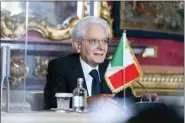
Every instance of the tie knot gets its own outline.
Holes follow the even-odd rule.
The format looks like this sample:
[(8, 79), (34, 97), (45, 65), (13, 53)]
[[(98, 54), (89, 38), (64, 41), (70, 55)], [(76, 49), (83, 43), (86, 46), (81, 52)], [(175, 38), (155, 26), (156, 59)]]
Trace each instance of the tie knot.
[(93, 71), (92, 69), (90, 73), (89, 74), (93, 77), (91, 78), (99, 79), (98, 71), (95, 69)]

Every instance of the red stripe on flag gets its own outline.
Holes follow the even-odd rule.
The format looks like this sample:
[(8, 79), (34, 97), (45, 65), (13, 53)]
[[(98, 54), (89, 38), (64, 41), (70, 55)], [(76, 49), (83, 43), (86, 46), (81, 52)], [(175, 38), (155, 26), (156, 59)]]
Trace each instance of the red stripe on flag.
[[(130, 82), (139, 76), (139, 72), (135, 64), (132, 64), (130, 65), (123, 70), (123, 69), (117, 72), (111, 76), (110, 75), (109, 79), (111, 83), (114, 88), (115, 89), (116, 89), (124, 85), (125, 84), (129, 83)], [(124, 81), (123, 75), (123, 73), (125, 69), (125, 83), (124, 83), (123, 79)]]

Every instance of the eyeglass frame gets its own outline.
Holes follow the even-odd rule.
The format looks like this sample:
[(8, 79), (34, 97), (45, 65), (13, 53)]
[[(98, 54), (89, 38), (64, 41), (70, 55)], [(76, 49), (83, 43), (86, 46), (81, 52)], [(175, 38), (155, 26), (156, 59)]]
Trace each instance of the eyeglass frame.
[[(91, 45), (95, 45), (100, 44), (100, 42), (103, 44), (107, 44), (108, 46), (110, 42), (110, 38), (106, 38), (108, 39), (100, 39), (102, 40), (96, 39), (81, 39), (78, 41), (85, 41), (83, 40), (89, 41), (87, 42)], [(90, 41), (95, 40), (96, 43), (93, 43)], [(105, 42), (105, 40), (106, 40), (106, 41)]]

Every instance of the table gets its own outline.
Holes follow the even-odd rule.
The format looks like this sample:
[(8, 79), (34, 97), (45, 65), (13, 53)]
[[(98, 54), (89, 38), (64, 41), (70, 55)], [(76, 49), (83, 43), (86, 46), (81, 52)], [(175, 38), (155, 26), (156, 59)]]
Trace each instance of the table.
[[(15, 113), (1, 112), (1, 123), (97, 123), (104, 122), (108, 123), (109, 122), (113, 122), (113, 118), (112, 120), (111, 117), (106, 115), (100, 115), (95, 113), (85, 114), (72, 112), (68, 113), (56, 112), (44, 111), (40, 111), (42, 112), (29, 112)], [(116, 115), (117, 114), (113, 115), (116, 116)]]
[(4, 123), (65, 123), (76, 122), (78, 121), (80, 123), (88, 123), (89, 119), (88, 121), (89, 116), (87, 116), (88, 114), (71, 113), (52, 112), (33, 112), (17, 113), (8, 113), (2, 112), (1, 115), (1, 122)]

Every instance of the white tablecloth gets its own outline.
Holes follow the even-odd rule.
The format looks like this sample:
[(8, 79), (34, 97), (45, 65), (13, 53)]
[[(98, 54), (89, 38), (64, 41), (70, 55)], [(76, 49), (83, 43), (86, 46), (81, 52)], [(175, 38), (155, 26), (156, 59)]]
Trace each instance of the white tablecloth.
[[(87, 114), (78, 113), (72, 112), (68, 113), (56, 112), (35, 112), (13, 113), (1, 112), (1, 123), (95, 123), (106, 122), (106, 123), (115, 121), (110, 118), (111, 116), (103, 115), (99, 116), (101, 115), (95, 113)], [(116, 117), (116, 114), (115, 115)]]
[(74, 122), (83, 123), (87, 123), (90, 121), (88, 120), (90, 116), (88, 116), (88, 114), (71, 113), (52, 112), (35, 112), (19, 113), (8, 113), (2, 112), (1, 115), (1, 122), (4, 123), (67, 123)]

